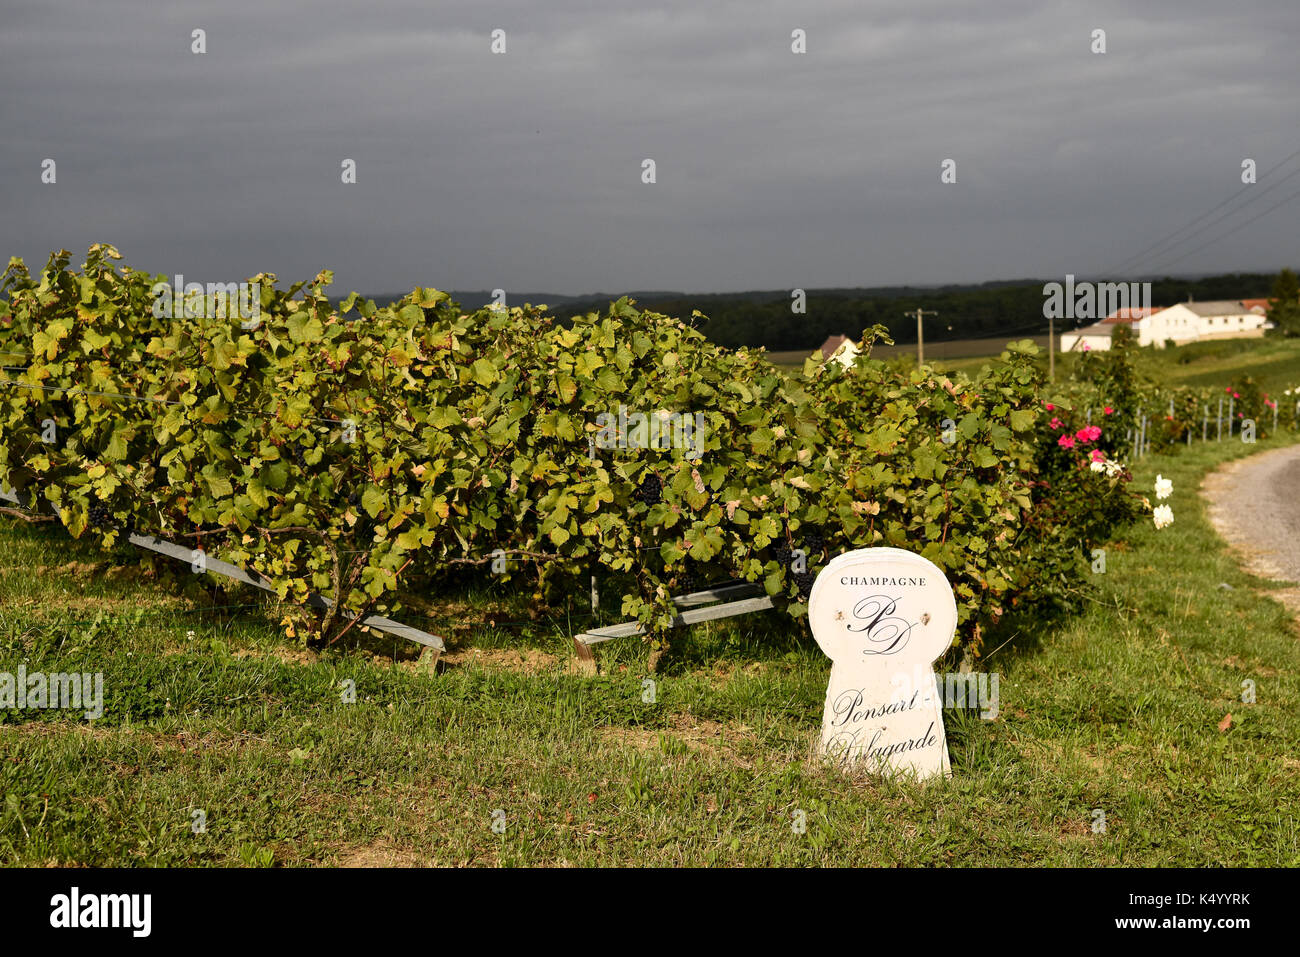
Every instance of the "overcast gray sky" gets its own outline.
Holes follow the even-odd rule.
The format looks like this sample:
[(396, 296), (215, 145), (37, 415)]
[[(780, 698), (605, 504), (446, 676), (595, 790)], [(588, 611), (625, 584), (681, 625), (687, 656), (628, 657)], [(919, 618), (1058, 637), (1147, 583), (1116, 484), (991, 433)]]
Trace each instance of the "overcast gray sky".
[[(975, 281), (1107, 271), (1241, 188), (1241, 160), (1253, 157), (1261, 173), (1300, 148), (1300, 4), (1295, 0), (1072, 2), (1041, 0), (817, 2), (417, 2), (413, 0), (226, 0), (203, 3), (90, 0), (0, 3), (0, 254), (42, 263), (50, 250), (112, 241), (135, 267), (221, 282), (268, 270), (288, 283), (332, 267), (338, 291), (392, 292), (418, 285), (570, 293), (635, 289), (723, 290)], [(1177, 273), (1272, 269), (1300, 262), (1300, 198), (1168, 268)], [(1300, 190), (1300, 174), (1241, 213), (1169, 254), (1170, 260)], [(357, 160), (357, 184), (340, 183), (343, 159)], [(957, 161), (957, 184), (939, 182), (943, 159)], [(492, 29), (506, 30), (507, 53), (489, 52)], [(193, 29), (207, 30), (207, 54), (191, 54)], [(57, 184), (41, 184), (41, 161), (57, 161)], [(807, 54), (790, 52), (793, 29), (807, 30)], [(655, 159), (658, 183), (641, 183), (641, 161)], [(1106, 30), (1106, 54), (1091, 53), (1093, 29)], [(1300, 157), (1253, 189), (1261, 190), (1300, 165)]]

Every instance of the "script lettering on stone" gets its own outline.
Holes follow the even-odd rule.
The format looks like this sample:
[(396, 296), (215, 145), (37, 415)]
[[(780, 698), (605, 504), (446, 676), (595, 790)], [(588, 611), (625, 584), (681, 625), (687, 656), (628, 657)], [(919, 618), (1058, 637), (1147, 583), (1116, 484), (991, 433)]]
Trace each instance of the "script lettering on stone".
[(874, 770), (887, 774), (902, 773), (921, 779), (950, 773), (939, 691), (932, 666), (950, 646), (956, 627), (957, 609), (950, 584), (937, 566), (919, 555), (899, 548), (858, 549), (835, 557), (818, 575), (810, 595), (809, 616), (814, 638), (833, 664), (825, 704), (821, 748), (828, 757), (843, 764), (864, 761)]

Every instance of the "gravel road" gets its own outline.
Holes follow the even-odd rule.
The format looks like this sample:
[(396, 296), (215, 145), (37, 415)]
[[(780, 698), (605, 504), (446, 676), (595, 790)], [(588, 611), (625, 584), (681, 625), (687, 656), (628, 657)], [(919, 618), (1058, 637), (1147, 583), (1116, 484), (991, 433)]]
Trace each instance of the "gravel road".
[(1297, 588), (1270, 594), (1300, 612), (1300, 445), (1269, 451), (1232, 462), (1207, 476), (1200, 490), (1207, 504), (1210, 521), (1222, 537), (1237, 550), (1247, 570), (1265, 577), (1296, 582)]

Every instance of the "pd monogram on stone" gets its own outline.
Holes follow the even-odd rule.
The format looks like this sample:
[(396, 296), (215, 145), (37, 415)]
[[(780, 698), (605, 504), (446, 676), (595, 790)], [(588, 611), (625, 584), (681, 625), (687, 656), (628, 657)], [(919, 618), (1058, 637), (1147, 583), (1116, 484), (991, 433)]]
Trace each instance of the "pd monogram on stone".
[[(918, 554), (895, 548), (872, 548), (852, 551), (836, 557), (822, 570), (813, 586), (809, 606), (810, 624), (816, 641), (833, 664), (825, 703), (821, 749), (829, 758), (839, 763), (867, 762), (872, 769), (887, 774), (901, 773), (921, 779), (950, 773), (939, 693), (932, 666), (950, 646), (956, 628), (957, 610), (952, 588), (939, 568)], [(920, 683), (911, 679), (916, 673), (925, 676)]]

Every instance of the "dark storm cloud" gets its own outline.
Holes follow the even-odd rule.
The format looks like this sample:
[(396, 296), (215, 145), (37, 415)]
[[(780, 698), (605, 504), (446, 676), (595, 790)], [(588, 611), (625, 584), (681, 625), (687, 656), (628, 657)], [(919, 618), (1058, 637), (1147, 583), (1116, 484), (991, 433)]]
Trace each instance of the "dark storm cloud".
[[(334, 268), (339, 290), (393, 291), (416, 285), (573, 292), (642, 288), (705, 290), (964, 281), (1091, 272), (1115, 265), (1240, 188), (1240, 160), (1254, 157), (1262, 171), (1299, 148), (1300, 8), (1291, 0), (1227, 5), (1199, 0), (1175, 3), (730, 3), (708, 4), (226, 2), (197, 5), (76, 0), (9, 5), (0, 16), (0, 253), (41, 261), (51, 249), (113, 241), (134, 265), (208, 281), (272, 270), (288, 281)], [(1296, 202), (1169, 268), (1181, 272), (1266, 268), (1297, 262)], [(1300, 176), (1250, 208), (1258, 212), (1300, 189)], [(507, 30), (509, 53), (489, 54), (489, 31)], [(57, 160), (58, 184), (40, 185), (40, 161)], [(808, 55), (789, 52), (794, 27), (808, 30)], [(190, 54), (190, 30), (206, 29), (208, 54)], [(339, 183), (342, 159), (358, 161), (358, 184)], [(940, 184), (940, 162), (957, 160), (958, 184)], [(640, 183), (640, 161), (657, 160), (658, 184)], [(1092, 29), (1107, 30), (1107, 55), (1089, 52)]]

